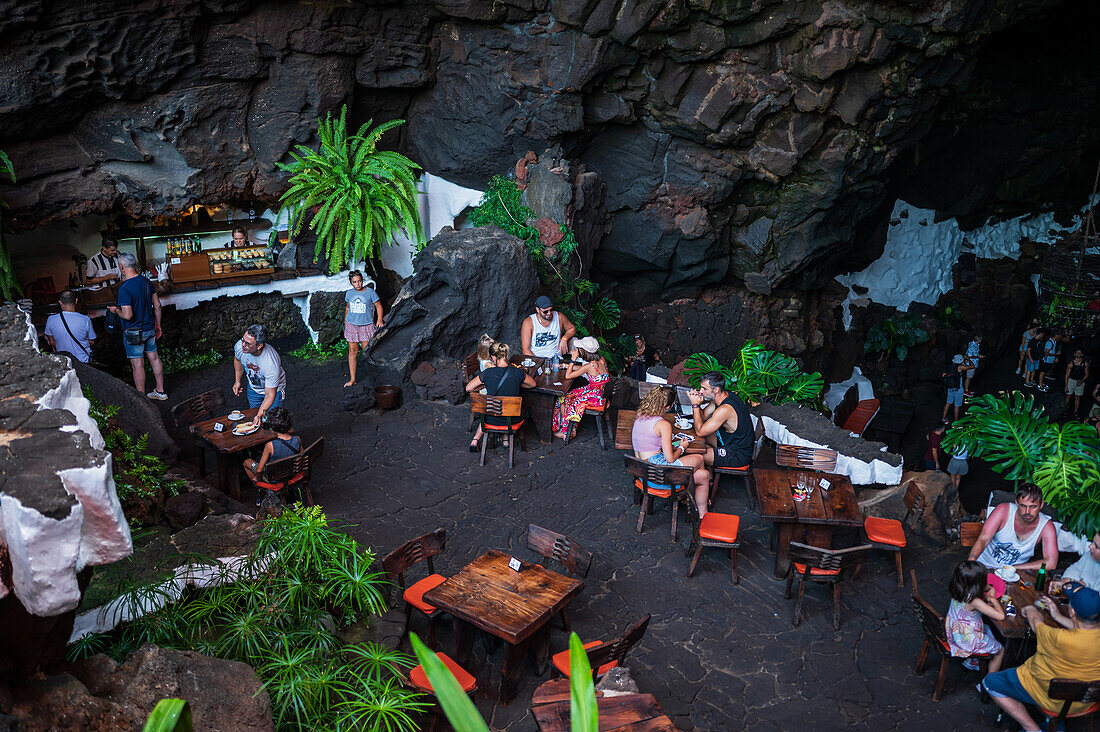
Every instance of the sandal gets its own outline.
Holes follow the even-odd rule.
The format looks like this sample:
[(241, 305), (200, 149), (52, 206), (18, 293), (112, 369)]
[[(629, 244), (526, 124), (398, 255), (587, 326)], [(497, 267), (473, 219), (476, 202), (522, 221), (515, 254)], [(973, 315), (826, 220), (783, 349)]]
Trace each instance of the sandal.
[(469, 446), (469, 452), (473, 453), (477, 453), (479, 450), (479, 440), (472, 440)]

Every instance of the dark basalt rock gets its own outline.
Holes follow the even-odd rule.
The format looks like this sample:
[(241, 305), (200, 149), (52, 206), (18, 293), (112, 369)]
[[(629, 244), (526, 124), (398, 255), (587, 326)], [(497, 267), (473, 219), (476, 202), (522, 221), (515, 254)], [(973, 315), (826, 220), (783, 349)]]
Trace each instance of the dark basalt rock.
[[(19, 183), (0, 186), (20, 231), (44, 221), (101, 212), (162, 213), (199, 202), (275, 202), (287, 181), (275, 165), (298, 143), (315, 143), (316, 118), (349, 102), (356, 122), (401, 117), (410, 122), (382, 144), (402, 148), (429, 171), (477, 188), (528, 151), (556, 144), (604, 180), (612, 230), (594, 259), (597, 274), (626, 303), (688, 295), (732, 277), (745, 280), (758, 294), (789, 286), (814, 288), (879, 256), (882, 238), (875, 226), (898, 191), (980, 222), (988, 212), (1045, 206), (1054, 180), (1062, 204), (1081, 205), (1097, 144), (1095, 74), (1086, 50), (1067, 58), (1064, 49), (1092, 47), (1063, 37), (1095, 26), (1095, 11), (1051, 0), (996, 4), (973, 0), (951, 3), (801, 2), (689, 2), (685, 0), (503, 0), (411, 0), (405, 3), (202, 2), (157, 0), (121, 9), (107, 0), (78, 4), (0, 3), (0, 87), (15, 90), (0, 106), (0, 145), (14, 161)], [(1020, 58), (1041, 58), (1023, 84), (1011, 83)]]
[(427, 359), (439, 357), (461, 360), (475, 349), (478, 337), (486, 330), (499, 339), (518, 346), (520, 325), (524, 316), (533, 312), (533, 303), (541, 285), (523, 242), (494, 226), (460, 230), (443, 230), (414, 260), (415, 275), (406, 280), (387, 317), (386, 325), (369, 347), (367, 364), (377, 382), (409, 386), (414, 368)]
[(164, 510), (164, 516), (173, 528), (179, 530), (195, 524), (206, 512), (206, 498), (201, 492), (188, 492), (168, 499), (165, 503)]

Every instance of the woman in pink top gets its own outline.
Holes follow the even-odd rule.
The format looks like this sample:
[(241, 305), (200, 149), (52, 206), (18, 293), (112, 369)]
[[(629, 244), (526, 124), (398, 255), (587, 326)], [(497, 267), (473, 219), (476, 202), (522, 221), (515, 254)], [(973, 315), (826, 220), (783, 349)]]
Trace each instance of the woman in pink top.
[(673, 426), (663, 417), (676, 400), (676, 390), (670, 387), (663, 386), (652, 389), (641, 401), (632, 430), (632, 445), (636, 457), (657, 465), (666, 465), (690, 467), (694, 469), (695, 499), (701, 517), (706, 514), (709, 492), (709, 475), (704, 465), (703, 455), (686, 455), (684, 445), (674, 448), (672, 444)]

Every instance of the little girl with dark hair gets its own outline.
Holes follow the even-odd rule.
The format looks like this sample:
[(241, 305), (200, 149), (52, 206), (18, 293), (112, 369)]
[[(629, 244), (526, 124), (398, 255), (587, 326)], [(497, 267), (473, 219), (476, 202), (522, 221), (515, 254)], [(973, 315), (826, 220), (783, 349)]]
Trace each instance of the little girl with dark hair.
[(955, 569), (948, 588), (951, 601), (945, 622), (948, 642), (952, 656), (964, 658), (964, 666), (973, 670), (978, 668), (976, 660), (970, 657), (977, 655), (995, 654), (989, 663), (988, 672), (992, 673), (1000, 669), (1004, 653), (1003, 647), (983, 620), (982, 615), (1002, 621), (1006, 616), (997, 596), (996, 590), (990, 583), (990, 576), (986, 567), (978, 562), (967, 560), (959, 563)]

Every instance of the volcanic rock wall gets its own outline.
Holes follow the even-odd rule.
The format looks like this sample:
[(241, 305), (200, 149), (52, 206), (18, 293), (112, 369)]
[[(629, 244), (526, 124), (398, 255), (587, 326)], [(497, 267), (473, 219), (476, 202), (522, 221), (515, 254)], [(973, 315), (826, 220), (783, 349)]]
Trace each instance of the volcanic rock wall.
[[(764, 293), (775, 285), (816, 286), (873, 260), (882, 250), (872, 228), (894, 202), (888, 188), (891, 165), (926, 136), (943, 94), (966, 87), (973, 60), (1004, 29), (1032, 22), (1061, 4), (1055, 0), (552, 0), (345, 2), (150, 0), (139, 3), (0, 0), (0, 148), (11, 154), (20, 183), (0, 188), (0, 196), (12, 204), (17, 227), (93, 212), (165, 213), (193, 202), (274, 201), (285, 185), (275, 166), (293, 145), (312, 140), (317, 116), (349, 101), (357, 120), (408, 118), (397, 143), (434, 174), (480, 189), (491, 174), (507, 173), (522, 154), (554, 144), (604, 178), (613, 228), (594, 257), (596, 273), (628, 307), (696, 292), (731, 276)], [(1001, 197), (1033, 192), (1059, 170), (1032, 164)], [(1064, 133), (1074, 149), (1084, 144), (1071, 130)], [(969, 176), (998, 175), (979, 168), (965, 171)]]
[[(77, 379), (64, 357), (37, 353), (28, 335), (29, 321), (23, 312), (11, 305), (0, 307), (0, 462), (0, 638), (0, 673), (13, 663), (36, 666), (35, 657), (48, 655), (51, 649), (33, 630), (35, 619), (61, 615), (77, 608), (82, 593), (77, 574), (87, 566), (110, 563), (126, 556), (132, 551), (130, 532), (115, 491), (110, 454), (103, 451), (104, 444)], [(46, 630), (63, 653), (69, 629)]]

